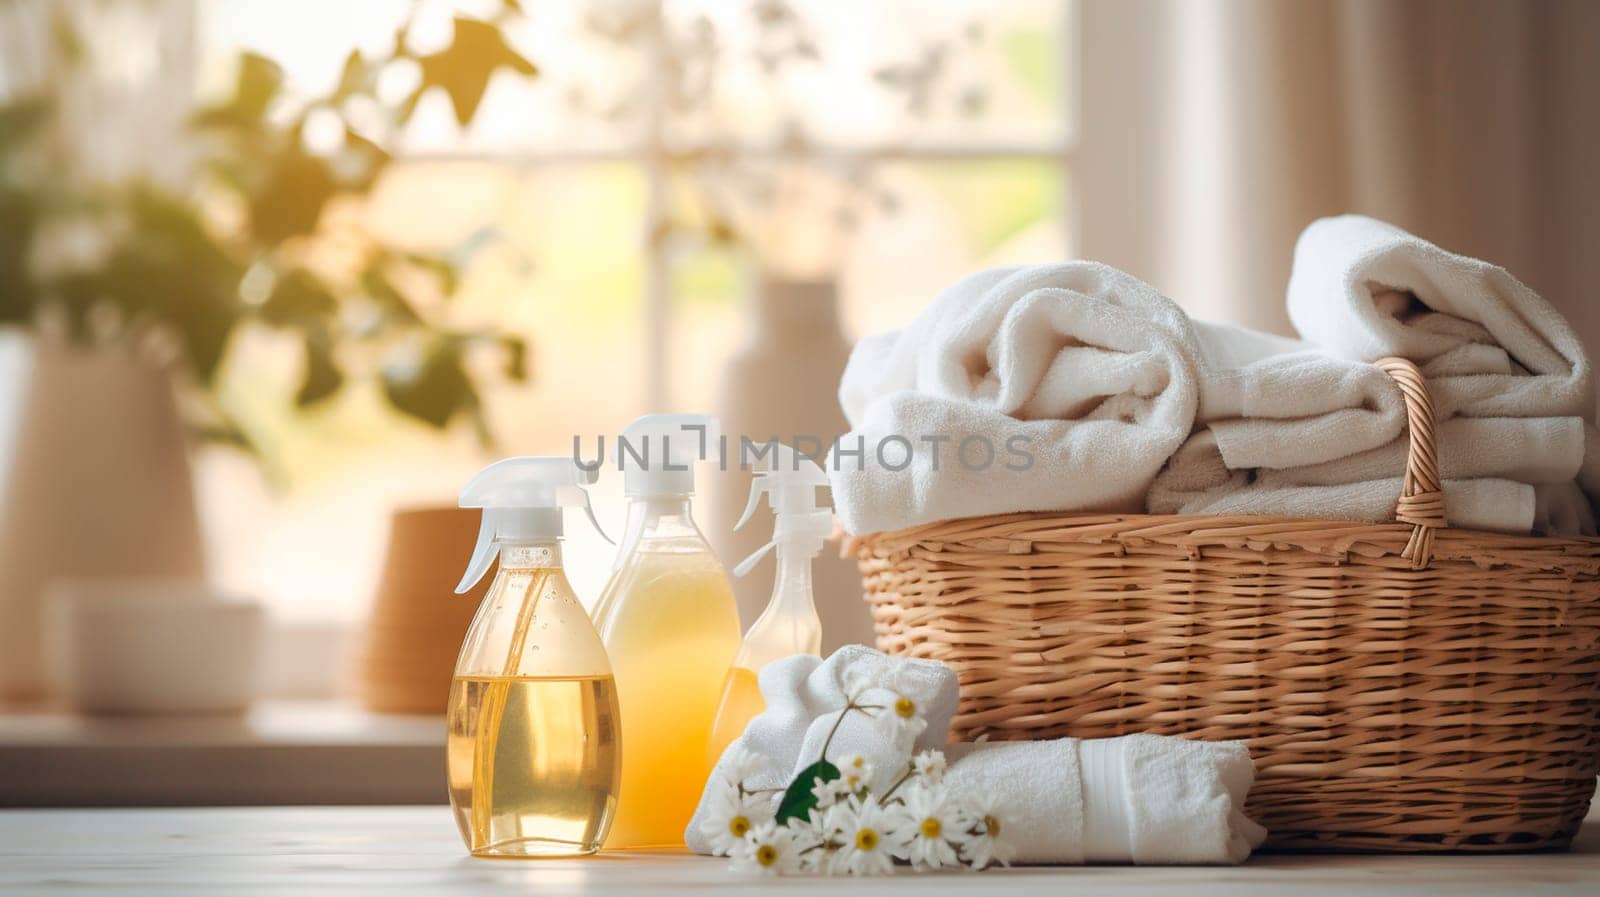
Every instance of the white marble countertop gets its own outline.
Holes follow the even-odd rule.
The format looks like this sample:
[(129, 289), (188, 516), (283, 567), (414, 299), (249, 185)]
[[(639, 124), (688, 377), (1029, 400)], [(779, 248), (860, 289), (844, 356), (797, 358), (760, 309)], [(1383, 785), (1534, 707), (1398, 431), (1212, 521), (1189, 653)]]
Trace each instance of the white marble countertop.
[(884, 879), (748, 879), (730, 872), (723, 861), (686, 855), (615, 854), (580, 860), (510, 861), (466, 857), (448, 810), (443, 807), (234, 808), (0, 811), (0, 893), (41, 894), (84, 892), (127, 894), (332, 894), (405, 893), (442, 895), (703, 893), (863, 894), (1086, 895), (1178, 895), (1204, 897), (1484, 894), (1505, 895), (1600, 895), (1600, 821), (1595, 813), (1573, 852), (1517, 855), (1391, 856), (1262, 855), (1239, 867), (1068, 867), (997, 870), (980, 874), (901, 875)]

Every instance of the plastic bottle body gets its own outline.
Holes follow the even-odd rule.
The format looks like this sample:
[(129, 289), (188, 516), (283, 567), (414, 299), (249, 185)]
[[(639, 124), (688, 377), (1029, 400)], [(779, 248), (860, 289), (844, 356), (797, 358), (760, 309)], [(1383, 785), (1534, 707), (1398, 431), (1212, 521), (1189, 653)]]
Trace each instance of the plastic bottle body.
[(728, 576), (691, 519), (687, 496), (641, 497), (631, 504), (619, 564), (596, 609), (596, 623), (613, 666), (622, 716), (623, 753), (620, 800), (607, 848), (667, 848), (679, 846), (710, 771), (706, 747), (724, 676), (739, 644), (738, 614)]
[(820, 618), (814, 605), (810, 555), (801, 556), (780, 547), (772, 596), (767, 607), (745, 635), (732, 665), (726, 673), (707, 749), (708, 761), (714, 765), (729, 744), (741, 735), (751, 719), (766, 708), (758, 686), (758, 673), (767, 663), (799, 653), (820, 655), (822, 634)]
[(615, 681), (602, 644), (561, 568), (559, 542), (501, 543), (499, 570), (466, 636), (453, 678), (447, 716), (447, 774), (450, 800), (464, 841), (473, 855), (493, 857), (547, 857), (587, 855), (599, 850), (613, 819), (620, 783), (621, 734)]

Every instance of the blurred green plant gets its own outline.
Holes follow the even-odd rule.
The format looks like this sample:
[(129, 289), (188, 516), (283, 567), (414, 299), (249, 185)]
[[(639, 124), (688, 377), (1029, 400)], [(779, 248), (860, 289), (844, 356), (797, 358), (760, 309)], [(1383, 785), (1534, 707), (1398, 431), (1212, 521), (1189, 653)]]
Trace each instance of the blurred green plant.
[[(456, 291), (469, 248), (441, 255), (412, 252), (389, 244), (336, 213), (346, 203), (360, 204), (393, 161), (386, 148), (410, 121), (421, 96), (436, 88), (446, 92), (461, 127), (471, 125), (491, 77), (501, 69), (532, 78), (538, 69), (507, 42), (502, 26), (523, 12), (517, 0), (506, 0), (486, 19), (456, 16), (451, 42), (434, 52), (418, 54), (408, 47), (411, 18), (398, 27), (389, 51), (371, 56), (352, 49), (332, 90), (308, 98), (291, 96), (279, 65), (259, 54), (241, 54), (231, 97), (195, 110), (189, 125), (201, 155), (193, 181), (176, 187), (144, 181), (95, 186), (73, 176), (53, 141), (54, 105), (51, 84), (0, 105), (0, 326), (53, 327), (90, 346), (108, 340), (165, 342), (204, 400), (195, 425), (205, 436), (253, 449), (255, 442), (218, 399), (218, 374), (241, 327), (258, 324), (292, 336), (303, 346), (303, 369), (293, 402), (303, 408), (327, 401), (356, 376), (375, 376), (395, 410), (438, 429), (468, 417), (486, 442), (491, 437), (469, 355), (484, 347), (500, 355), (497, 374), (518, 383), (528, 379), (528, 346), (521, 337), (494, 329), (453, 329), (421, 299), (446, 300)], [(378, 84), (396, 72), (412, 83), (385, 103)], [(65, 17), (53, 22), (57, 42), (84, 52)]]

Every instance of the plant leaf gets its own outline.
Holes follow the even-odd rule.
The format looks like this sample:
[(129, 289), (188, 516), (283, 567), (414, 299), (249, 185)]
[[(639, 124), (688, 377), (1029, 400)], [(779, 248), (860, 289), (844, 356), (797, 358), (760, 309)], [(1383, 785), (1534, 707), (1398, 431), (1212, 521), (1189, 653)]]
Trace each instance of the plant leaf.
[(782, 826), (792, 819), (807, 820), (811, 811), (817, 808), (818, 802), (813, 790), (818, 781), (824, 782), (838, 780), (842, 774), (835, 765), (824, 759), (804, 768), (788, 786), (779, 804), (775, 819), (777, 825)]
[(418, 365), (386, 365), (381, 376), (386, 396), (396, 409), (436, 428), (443, 429), (458, 411), (469, 410), (479, 405), (477, 394), (464, 368), (458, 346), (452, 340), (444, 340), (432, 348)]
[(248, 52), (240, 54), (233, 96), (224, 103), (202, 108), (191, 117), (191, 125), (202, 128), (220, 127), (253, 130), (261, 128), (266, 113), (282, 86), (284, 75), (281, 67), (275, 62), (259, 54)]
[(475, 114), (491, 77), (498, 69), (505, 67), (525, 76), (535, 76), (538, 71), (536, 66), (507, 43), (501, 30), (492, 24), (460, 16), (454, 19), (454, 36), (450, 47), (420, 59), (421, 81), (418, 92), (437, 86), (445, 89), (449, 96), (459, 125), (466, 128)]
[(328, 339), (309, 334), (304, 339), (305, 364), (301, 385), (295, 396), (296, 406), (302, 408), (328, 397), (339, 390), (344, 380), (343, 375), (333, 358)]
[(250, 199), (250, 218), (256, 239), (268, 244), (277, 244), (291, 237), (308, 234), (316, 228), (325, 206), (339, 188), (336, 177), (325, 161), (296, 149), (287, 152), (271, 167), (264, 181)]
[(303, 269), (297, 268), (278, 278), (267, 298), (260, 307), (260, 316), (266, 323), (281, 327), (306, 324), (328, 318), (337, 311), (338, 301), (334, 294), (318, 277)]
[(529, 376), (529, 366), (528, 362), (529, 350), (527, 341), (521, 337), (513, 335), (503, 335), (498, 339), (506, 354), (506, 360), (504, 368), (504, 375), (510, 380), (517, 383), (527, 383)]

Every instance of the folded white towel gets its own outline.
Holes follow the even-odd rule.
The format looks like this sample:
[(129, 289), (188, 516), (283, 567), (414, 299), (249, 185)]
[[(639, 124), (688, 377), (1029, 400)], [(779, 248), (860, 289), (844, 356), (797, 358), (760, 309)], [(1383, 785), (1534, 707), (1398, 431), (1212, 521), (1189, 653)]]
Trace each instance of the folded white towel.
[(1579, 475), (1580, 484), (1593, 502), (1600, 496), (1600, 432), (1594, 428), (1596, 408), (1592, 366), (1574, 329), (1548, 302), (1500, 266), (1450, 252), (1390, 224), (1362, 216), (1348, 215), (1314, 221), (1297, 241), (1287, 298), (1289, 317), (1303, 337), (1345, 357), (1369, 361), (1391, 354), (1416, 361), (1429, 381), (1438, 416), (1572, 416), (1585, 420), (1589, 457)]
[(861, 340), (853, 352), (840, 386), (840, 400), (853, 429), (839, 441), (846, 453), (864, 447), (862, 455), (836, 454), (829, 465), (835, 508), (847, 530), (858, 533), (899, 528), (940, 519), (1027, 510), (1139, 509), (1151, 478), (1190, 431), (1200, 396), (1192, 363), (1196, 336), (1178, 306), (1138, 279), (1102, 264), (1076, 262), (984, 271), (956, 282), (902, 332)]
[(1209, 742), (1141, 734), (1108, 739), (958, 744), (945, 749), (951, 763), (946, 778), (953, 787), (992, 794), (1013, 820), (1003, 833), (1017, 849), (1017, 863), (1231, 864), (1241, 862), (1265, 840), (1266, 830), (1246, 817), (1242, 808), (1255, 774), (1248, 752), (1241, 742)]
[(1416, 361), (1434, 389), (1439, 417), (1452, 417), (1470, 402), (1473, 416), (1572, 416), (1594, 421), (1595, 406), (1591, 366), (1575, 331), (1549, 303), (1502, 268), (1480, 260), (1453, 254), (1387, 223), (1361, 216), (1349, 215), (1318, 220), (1306, 228), (1296, 246), (1287, 297), (1289, 317), (1302, 337), (1343, 357), (1366, 362), (1393, 355)]
[[(957, 704), (958, 690), (955, 674), (946, 664), (926, 660), (892, 657), (861, 645), (845, 645), (824, 661), (812, 655), (795, 655), (769, 663), (759, 671), (758, 682), (766, 708), (748, 724), (744, 733), (730, 744), (712, 773), (711, 783), (729, 774), (733, 757), (746, 750), (768, 761), (748, 782), (750, 788), (785, 788), (801, 770), (817, 761), (836, 722), (840, 723), (827, 752), (831, 761), (859, 755), (871, 765), (877, 778), (867, 783), (880, 792), (888, 787), (915, 751), (943, 746)], [(888, 738), (883, 727), (863, 713), (839, 714), (847, 706), (846, 683), (854, 675), (872, 683), (893, 681), (900, 692), (917, 697), (928, 726), (919, 735)], [(710, 842), (700, 826), (710, 811), (714, 790), (708, 786), (685, 832), (686, 844), (697, 853), (710, 853)], [(863, 703), (879, 703), (884, 691), (874, 688), (863, 693)]]

